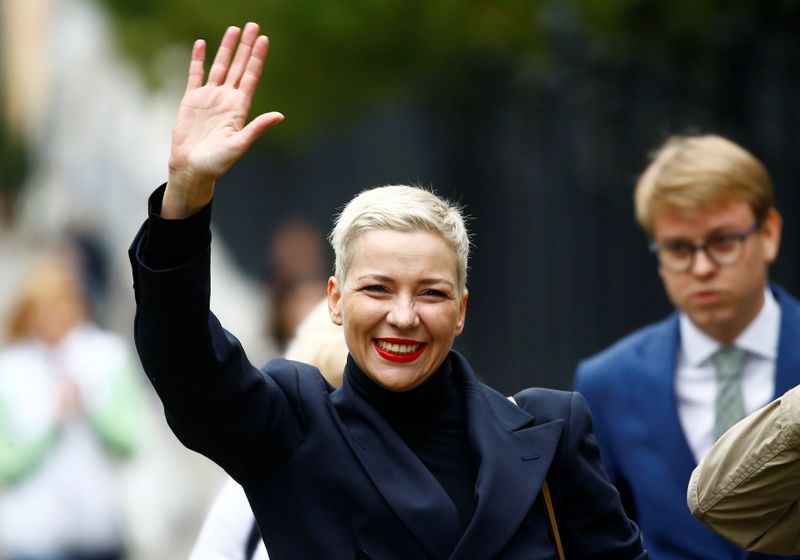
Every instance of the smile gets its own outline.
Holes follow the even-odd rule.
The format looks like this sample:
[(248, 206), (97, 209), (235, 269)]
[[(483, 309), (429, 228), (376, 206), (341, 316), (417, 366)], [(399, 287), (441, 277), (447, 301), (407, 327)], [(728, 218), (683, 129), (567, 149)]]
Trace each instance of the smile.
[(389, 361), (402, 363), (416, 360), (424, 351), (427, 345), (426, 344), (411, 340), (385, 338), (387, 339), (373, 339), (372, 343), (378, 354), (383, 358)]

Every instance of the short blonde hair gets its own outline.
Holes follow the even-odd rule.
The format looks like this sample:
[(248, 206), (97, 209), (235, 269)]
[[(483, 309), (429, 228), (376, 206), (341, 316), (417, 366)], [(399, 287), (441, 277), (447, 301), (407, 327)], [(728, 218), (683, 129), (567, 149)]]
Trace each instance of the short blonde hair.
[(286, 359), (307, 363), (317, 367), (330, 384), (338, 388), (342, 383), (343, 372), (348, 352), (342, 327), (331, 320), (326, 296), (306, 316), (297, 328), (295, 336), (288, 345), (285, 355)]
[(337, 218), (329, 239), (335, 254), (335, 275), (340, 282), (344, 281), (352, 260), (352, 244), (364, 232), (382, 229), (403, 232), (425, 231), (439, 234), (453, 249), (457, 257), (457, 278), (459, 292), (463, 293), (466, 287), (470, 241), (464, 217), (459, 206), (438, 196), (431, 191), (415, 186), (396, 185), (375, 188), (363, 191), (348, 203)]
[(716, 135), (671, 136), (653, 155), (650, 163), (638, 180), (634, 194), (636, 219), (648, 235), (653, 235), (653, 221), (656, 210), (662, 208), (676, 211), (684, 215), (693, 215), (732, 199), (744, 200), (750, 207), (757, 220), (762, 220), (774, 203), (773, 189), (768, 173), (763, 165), (754, 155), (731, 141)]

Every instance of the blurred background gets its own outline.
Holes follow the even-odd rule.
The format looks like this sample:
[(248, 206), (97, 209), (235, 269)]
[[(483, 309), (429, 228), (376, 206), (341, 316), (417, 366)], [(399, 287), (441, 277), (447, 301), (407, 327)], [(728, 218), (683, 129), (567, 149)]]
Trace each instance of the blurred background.
[[(402, 182), (430, 186), (465, 205), (474, 237), (467, 328), (456, 344), (487, 382), (507, 393), (531, 385), (568, 388), (577, 361), (669, 311), (645, 237), (633, 220), (632, 188), (650, 153), (669, 133), (717, 132), (755, 152), (771, 172), (785, 224), (782, 253), (771, 275), (797, 296), (800, 150), (795, 139), (800, 123), (800, 6), (791, 0), (383, 0), (240, 0), (224, 3), (200, 0), (0, 0), (0, 315), (12, 308), (25, 269), (44, 249), (66, 241), (79, 250), (94, 322), (131, 342), (132, 294), (125, 250), (146, 213), (146, 196), (165, 179), (172, 119), (182, 91), (192, 40), (205, 37), (213, 53), (226, 26), (257, 20), (271, 37), (271, 53), (253, 111), (281, 110), (287, 117), (220, 181), (214, 216), (214, 308), (257, 363), (279, 353), (302, 312), (323, 293), (320, 284), (330, 271), (332, 256), (324, 239), (336, 211), (362, 188)], [(128, 537), (136, 559), (183, 558), (222, 475), (217, 468), (180, 447), (166, 430), (158, 403), (150, 392), (148, 441), (123, 471)]]

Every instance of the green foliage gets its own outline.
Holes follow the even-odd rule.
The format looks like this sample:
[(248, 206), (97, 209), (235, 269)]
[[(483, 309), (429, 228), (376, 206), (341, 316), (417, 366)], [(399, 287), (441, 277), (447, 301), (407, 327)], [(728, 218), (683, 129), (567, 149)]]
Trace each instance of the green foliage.
[(0, 192), (5, 192), (14, 195), (23, 186), (28, 170), (28, 155), (22, 140), (12, 133), (0, 112)]
[[(281, 110), (291, 119), (293, 132), (300, 133), (315, 125), (347, 119), (379, 103), (446, 87), (452, 83), (464, 85), (463, 75), (481, 61), (494, 60), (507, 65), (536, 53), (543, 42), (538, 15), (540, 0), (235, 0), (225, 3), (209, 0), (96, 0), (112, 13), (121, 47), (140, 62), (156, 85), (165, 83), (164, 67), (182, 80), (193, 39), (206, 38), (213, 54), (226, 25), (240, 25), (250, 20), (259, 22), (272, 41), (264, 82), (255, 102), (255, 110)], [(179, 44), (181, 63), (166, 65), (163, 60)]]
[(207, 39), (212, 54), (226, 26), (256, 20), (270, 36), (272, 45), (263, 86), (255, 102), (255, 110), (281, 110), (293, 124), (276, 135), (299, 134), (319, 126), (352, 118), (374, 105), (436, 92), (444, 99), (463, 97), (481, 79), (481, 66), (506, 68), (519, 75), (540, 76), (560, 60), (549, 57), (566, 43), (589, 49), (590, 59), (606, 65), (633, 58), (667, 66), (680, 59), (702, 71), (713, 71), (719, 41), (760, 24), (791, 26), (800, 20), (800, 4), (792, 0), (473, 0), (227, 0), (95, 0), (111, 11), (122, 47), (141, 63), (155, 83), (183, 78), (192, 42), (197, 36)]

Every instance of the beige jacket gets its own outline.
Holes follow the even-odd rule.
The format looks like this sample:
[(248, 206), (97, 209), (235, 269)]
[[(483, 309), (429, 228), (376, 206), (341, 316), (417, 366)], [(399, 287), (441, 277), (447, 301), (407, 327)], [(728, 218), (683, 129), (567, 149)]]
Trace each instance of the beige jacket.
[(749, 550), (778, 554), (800, 554), (800, 385), (739, 422), (720, 438), (694, 471), (690, 480), (687, 497), (692, 513), (705, 524), (734, 543)]

